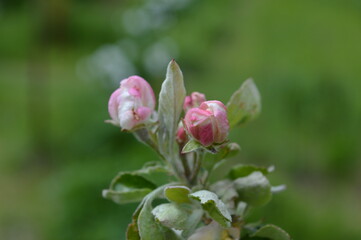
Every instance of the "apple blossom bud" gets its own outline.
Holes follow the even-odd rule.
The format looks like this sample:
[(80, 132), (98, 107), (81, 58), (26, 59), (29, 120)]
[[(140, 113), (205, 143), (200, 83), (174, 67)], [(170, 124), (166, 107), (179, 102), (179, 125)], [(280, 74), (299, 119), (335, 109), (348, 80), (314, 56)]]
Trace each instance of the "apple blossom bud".
[(176, 139), (179, 144), (183, 144), (186, 143), (187, 139), (187, 134), (183, 126), (183, 124), (179, 124), (178, 131), (177, 129)]
[(194, 139), (198, 141), (203, 145), (207, 147), (215, 143), (221, 143), (225, 141), (228, 134), (229, 128), (229, 123), (227, 117), (227, 113), (225, 105), (219, 101), (214, 100), (204, 102), (197, 108), (193, 108), (187, 111), (184, 121), (185, 127), (187, 131)]
[(204, 94), (197, 92), (192, 92), (190, 96), (186, 96), (184, 100), (183, 108), (185, 112), (192, 108), (199, 107), (201, 103), (202, 103), (207, 100), (206, 99)]
[(141, 124), (148, 122), (154, 110), (155, 106), (155, 98), (154, 93), (150, 85), (142, 78), (138, 76), (132, 76), (126, 79), (125, 79), (120, 82), (120, 88), (114, 91), (109, 100), (108, 106), (108, 110), (111, 117), (112, 118), (111, 123), (121, 127), (122, 129), (129, 130), (133, 129)]

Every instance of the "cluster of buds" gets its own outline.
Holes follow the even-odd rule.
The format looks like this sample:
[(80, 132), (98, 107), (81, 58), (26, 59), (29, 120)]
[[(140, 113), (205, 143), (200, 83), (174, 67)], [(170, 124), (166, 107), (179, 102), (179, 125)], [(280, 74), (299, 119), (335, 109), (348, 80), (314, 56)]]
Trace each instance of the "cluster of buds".
[[(248, 223), (245, 217), (250, 208), (262, 206), (270, 201), (272, 194), (283, 190), (284, 186), (272, 187), (266, 176), (273, 169), (241, 164), (235, 161), (233, 157), (239, 150), (239, 145), (228, 141), (229, 129), (242, 125), (256, 118), (261, 109), (259, 92), (251, 79), (244, 82), (232, 96), (226, 105), (217, 100), (206, 100), (205, 94), (194, 92), (186, 96), (182, 72), (174, 60), (168, 66), (165, 80), (160, 91), (157, 110), (155, 110), (156, 102), (153, 90), (146, 80), (138, 76), (132, 76), (120, 82), (120, 87), (114, 91), (109, 100), (108, 107), (111, 120), (107, 121), (126, 131), (133, 133), (138, 140), (154, 149), (164, 162), (160, 163), (147, 163), (142, 169), (130, 172), (120, 172), (112, 181), (109, 188), (103, 191), (103, 196), (120, 204), (135, 202), (140, 203), (127, 230), (127, 240), (139, 239), (146, 240), (196, 240), (227, 239), (231, 240), (242, 239), (275, 239), (290, 240), (289, 235), (275, 225), (264, 225), (257, 223)], [(158, 198), (165, 199), (169, 202), (156, 204), (152, 201)]]
[[(205, 147), (209, 147), (213, 144), (220, 144), (224, 142), (228, 136), (229, 126), (226, 107), (222, 102), (214, 100), (210, 101), (206, 101), (205, 95), (198, 92), (193, 92), (190, 96), (186, 96), (184, 100), (183, 107), (185, 114), (184, 120), (180, 122), (176, 140), (180, 143), (184, 143), (190, 138), (195, 140)], [(132, 131), (141, 127), (145, 127), (151, 122), (151, 117), (156, 115), (154, 110), (156, 102), (153, 90), (147, 81), (138, 76), (132, 76), (121, 81), (118, 89), (113, 92), (109, 100), (108, 107), (109, 114), (111, 118), (110, 122), (124, 130)]]

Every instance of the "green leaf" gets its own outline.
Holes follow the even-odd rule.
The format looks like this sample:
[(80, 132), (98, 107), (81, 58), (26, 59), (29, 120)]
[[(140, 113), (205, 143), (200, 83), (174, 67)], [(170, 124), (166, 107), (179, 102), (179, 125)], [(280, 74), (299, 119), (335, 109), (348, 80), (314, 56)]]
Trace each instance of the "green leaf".
[(269, 202), (272, 196), (271, 190), (271, 186), (267, 178), (260, 172), (256, 171), (245, 177), (239, 178), (234, 181), (234, 186), (237, 191), (239, 195), (240, 200), (245, 202), (253, 206), (262, 206)]
[(143, 198), (153, 190), (150, 189), (131, 189), (133, 190), (124, 191), (104, 190), (103, 189), (102, 195), (104, 198), (109, 199), (113, 201), (118, 204), (122, 204), (142, 201)]
[(209, 224), (196, 230), (196, 232), (187, 239), (189, 240), (221, 240), (222, 234), (222, 229), (217, 222), (214, 221)]
[(104, 198), (112, 200), (116, 203), (121, 204), (141, 201), (146, 195), (152, 191), (156, 186), (155, 184), (147, 180), (141, 176), (136, 175), (135, 173), (125, 172), (121, 172), (113, 179), (110, 185), (109, 189), (103, 190), (102, 194)]
[(218, 152), (216, 154), (212, 154), (207, 152), (205, 157), (204, 157), (202, 165), (205, 169), (210, 170), (212, 169), (215, 164), (221, 160), (226, 158), (230, 158), (234, 156), (239, 152), (240, 148), (240, 146), (236, 143), (229, 143), (224, 146), (225, 147), (220, 148)]
[(132, 222), (128, 225), (126, 233), (126, 239), (129, 240), (140, 240), (140, 238), (137, 221), (141, 210), (143, 208), (144, 202), (142, 202), (137, 208), (135, 212), (133, 214), (132, 218)]
[(153, 209), (152, 213), (155, 217), (155, 219), (163, 225), (169, 228), (173, 228), (179, 230), (184, 230), (187, 222), (188, 213), (189, 215), (191, 211), (187, 211), (186, 208), (182, 208), (180, 205), (172, 203), (165, 203), (167, 204), (163, 204), (159, 205)]
[(191, 152), (203, 147), (201, 144), (193, 139), (190, 139), (185, 145), (182, 150), (182, 154)]
[(141, 176), (151, 182), (157, 185), (158, 186), (160, 186), (175, 180), (168, 169), (164, 166), (157, 162), (148, 162), (143, 168), (135, 172), (133, 172), (137, 175)]
[(250, 236), (255, 237), (261, 237), (273, 240), (289, 240), (291, 239), (289, 235), (289, 234), (279, 227), (271, 224), (268, 224), (262, 227), (253, 234)]
[(253, 172), (257, 171), (262, 172), (262, 174), (266, 175), (269, 173), (268, 169), (264, 167), (260, 167), (253, 165), (247, 165), (241, 164), (232, 168), (230, 172), (229, 173), (229, 177), (234, 180), (238, 178), (247, 176)]
[(209, 182), (212, 183), (213, 183), (226, 177), (229, 172), (234, 166), (235, 165), (239, 164), (239, 159), (235, 158), (231, 158), (229, 159), (224, 159), (216, 163), (210, 172), (209, 177)]
[(159, 121), (158, 140), (160, 151), (168, 160), (168, 156), (173, 156), (175, 150), (177, 146), (175, 138), (175, 135), (178, 128), (178, 125), (183, 106), (184, 99), (186, 95), (186, 91), (184, 86), (183, 77), (182, 73), (177, 63), (173, 59), (169, 64), (167, 70), (166, 78), (162, 85), (161, 90), (159, 96), (159, 104), (158, 113)]
[(202, 209), (196, 208), (193, 205), (193, 208), (191, 212), (188, 217), (186, 226), (182, 233), (182, 236), (187, 239), (189, 239), (188, 238), (200, 224), (202, 224), (201, 220), (204, 213), (204, 212)]
[(220, 181), (219, 181), (214, 184), (210, 186), (210, 190), (216, 193), (218, 197), (222, 200), (231, 214), (234, 214), (236, 206), (235, 207), (235, 202), (234, 200), (238, 198), (238, 194), (234, 188), (233, 186), (233, 182), (228, 179)]
[(153, 208), (152, 207), (152, 203), (154, 199), (163, 197), (164, 188), (168, 185), (164, 185), (156, 189), (145, 197), (143, 200), (143, 206), (140, 211), (137, 223), (138, 225), (139, 234), (142, 240), (152, 240), (156, 239), (163, 240), (168, 240), (179, 239), (175, 233), (172, 230), (165, 227), (156, 222), (154, 215), (152, 213)]
[(140, 240), (139, 232), (137, 227), (138, 226), (133, 223), (131, 223), (130, 225), (129, 223), (126, 234), (126, 239), (129, 240)]
[(184, 186), (170, 186), (165, 188), (164, 193), (165, 197), (170, 201), (178, 203), (189, 203), (190, 201), (188, 195), (190, 194), (190, 190), (188, 187)]
[(215, 193), (206, 190), (202, 190), (191, 194), (189, 196), (194, 199), (200, 202), (201, 205), (204, 210), (207, 211), (211, 218), (216, 221), (222, 226), (225, 227), (229, 227), (232, 220), (230, 215), (225, 205), (218, 197)]
[(253, 80), (248, 78), (241, 86), (231, 97), (227, 105), (227, 112), (230, 128), (232, 128), (238, 125), (246, 123), (251, 121), (255, 119), (259, 114), (261, 110), (261, 99), (260, 94)]
[(218, 197), (222, 197), (228, 190), (228, 189), (233, 187), (233, 182), (231, 180), (227, 179), (221, 181), (219, 181), (215, 183), (210, 186), (210, 190), (216, 193)]
[(110, 187), (110, 189), (115, 190), (119, 190), (121, 191), (131, 189), (140, 189), (142, 188), (153, 189), (157, 188), (155, 184), (147, 180), (143, 177), (136, 174), (137, 173), (125, 172), (120, 172), (112, 181)]
[(187, 204), (165, 203), (167, 204), (162, 204), (154, 208), (152, 212), (155, 217), (155, 219), (159, 222), (164, 226), (175, 229), (180, 230), (187, 230), (191, 229), (196, 225), (197, 225), (201, 218), (203, 213), (202, 209), (194, 209), (191, 204)]
[(247, 208), (247, 204), (244, 202), (240, 201), (237, 206), (236, 211), (235, 210), (236, 215), (238, 215), (242, 217), (244, 217), (246, 213)]
[(171, 180), (173, 180), (169, 170), (165, 167), (156, 162), (152, 162), (146, 164), (142, 169), (132, 172), (120, 172), (112, 181), (110, 186), (108, 190), (103, 190), (103, 197), (109, 199), (110, 199), (119, 204), (121, 204), (141, 201), (145, 196), (158, 186), (167, 183)]

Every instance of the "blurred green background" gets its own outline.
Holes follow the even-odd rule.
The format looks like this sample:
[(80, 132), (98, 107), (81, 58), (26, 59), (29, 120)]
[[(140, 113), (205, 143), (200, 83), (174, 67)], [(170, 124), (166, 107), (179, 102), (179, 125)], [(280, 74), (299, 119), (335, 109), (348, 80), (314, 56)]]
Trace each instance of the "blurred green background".
[(250, 162), (261, 165), (276, 165), (276, 171), (270, 178), (274, 185), (286, 183), (288, 190), (275, 196), (270, 204), (254, 212), (254, 217), (280, 226), (288, 231), (294, 239), (320, 240), (361, 239), (361, 39), (361, 2), (357, 0), (309, 0), (297, 1), (275, 0), (233, 0), (227, 1), (205, 0), (101, 0), (39, 0), (35, 1), (15, 0), (0, 0), (0, 239), (12, 240), (75, 239), (93, 240), (104, 239), (124, 239), (124, 231), (137, 204), (119, 206), (101, 197), (101, 192), (119, 170), (133, 170), (158, 157), (153, 152), (135, 141), (131, 135), (122, 133), (116, 128), (103, 122), (107, 117), (107, 100), (122, 78), (135, 74), (145, 77), (152, 85), (157, 95), (164, 77), (167, 62), (175, 57), (183, 71), (188, 92), (197, 91), (206, 93), (208, 99), (219, 99), (225, 102), (246, 78), (253, 77), (260, 90), (263, 100), (263, 111), (259, 119), (245, 127), (234, 130), (230, 137), (241, 145), (240, 162)]

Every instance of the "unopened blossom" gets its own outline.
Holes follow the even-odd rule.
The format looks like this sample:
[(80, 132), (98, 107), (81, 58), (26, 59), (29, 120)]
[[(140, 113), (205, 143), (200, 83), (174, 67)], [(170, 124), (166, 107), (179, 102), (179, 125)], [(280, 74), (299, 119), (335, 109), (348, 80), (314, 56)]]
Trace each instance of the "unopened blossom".
[(183, 108), (185, 112), (192, 108), (199, 107), (201, 104), (202, 103), (206, 101), (205, 95), (201, 93), (197, 92), (192, 92), (190, 96), (186, 96), (184, 100)]
[(176, 138), (176, 139), (179, 144), (184, 144), (187, 140), (187, 134), (184, 128), (182, 122), (181, 125), (180, 123), (177, 131)]
[(227, 114), (226, 107), (223, 103), (219, 101), (214, 100), (212, 101), (207, 101), (202, 103), (199, 107), (190, 109), (186, 114), (184, 121), (185, 127), (187, 131), (195, 140), (199, 141), (202, 145), (207, 147), (215, 143), (223, 143), (226, 139), (228, 135), (229, 127), (229, 123), (227, 118)]
[(154, 110), (156, 101), (153, 90), (149, 84), (142, 78), (138, 76), (132, 76), (126, 79), (125, 79), (120, 82), (120, 88), (114, 91), (109, 99), (108, 108), (109, 113), (112, 119), (111, 122), (125, 130), (131, 130), (140, 125), (148, 122)]

